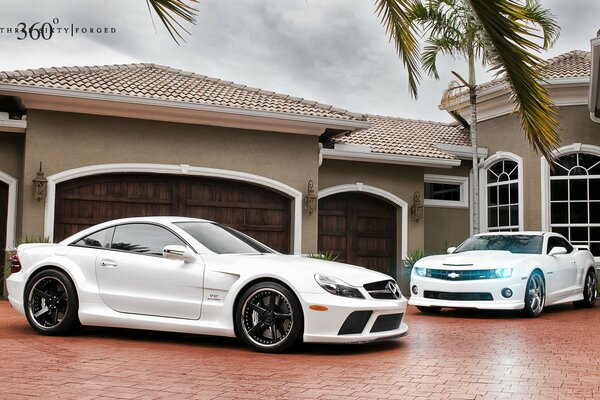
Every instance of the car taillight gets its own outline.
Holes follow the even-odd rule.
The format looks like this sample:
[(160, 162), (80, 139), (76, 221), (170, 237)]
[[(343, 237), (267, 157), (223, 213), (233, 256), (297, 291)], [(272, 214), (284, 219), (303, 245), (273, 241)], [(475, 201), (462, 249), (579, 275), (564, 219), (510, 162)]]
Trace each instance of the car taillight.
[(20, 271), (22, 267), (19, 259), (17, 255), (14, 255), (11, 259), (11, 266), (10, 264), (11, 269), (11, 273), (16, 273)]

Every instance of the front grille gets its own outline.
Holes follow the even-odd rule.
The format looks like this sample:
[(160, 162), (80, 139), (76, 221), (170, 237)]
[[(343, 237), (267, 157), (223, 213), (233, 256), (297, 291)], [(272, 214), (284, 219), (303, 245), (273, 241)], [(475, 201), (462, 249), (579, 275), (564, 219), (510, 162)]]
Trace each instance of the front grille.
[(358, 334), (362, 333), (370, 317), (371, 317), (372, 311), (355, 311), (350, 314), (344, 322), (337, 335)]
[(398, 314), (394, 314), (380, 315), (376, 320), (370, 332), (372, 333), (379, 332), (388, 331), (398, 329), (401, 323), (403, 315), (402, 312)]
[(487, 292), (451, 292), (429, 291), (425, 290), (424, 293), (425, 298), (442, 300), (457, 301), (493, 301), (493, 297), (491, 293)]
[[(370, 283), (362, 285), (372, 298), (377, 299), (385, 299), (396, 300), (400, 298), (401, 294), (399, 288), (394, 280), (384, 280)], [(393, 292), (387, 285), (391, 283), (393, 287)]]
[(431, 269), (426, 269), (426, 276), (435, 279), (455, 281), (479, 280), (490, 279), (496, 279), (497, 277), (494, 269), (478, 270), (453, 270)]

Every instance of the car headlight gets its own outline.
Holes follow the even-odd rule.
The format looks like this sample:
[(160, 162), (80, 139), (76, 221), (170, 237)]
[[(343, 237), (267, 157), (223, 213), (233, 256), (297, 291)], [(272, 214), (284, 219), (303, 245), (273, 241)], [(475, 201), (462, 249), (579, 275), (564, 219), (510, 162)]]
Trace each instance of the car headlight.
[(332, 294), (344, 297), (357, 298), (364, 298), (361, 292), (356, 288), (349, 285), (345, 282), (341, 280), (327, 275), (321, 274), (315, 274), (315, 279), (318, 284), (324, 289), (328, 292)]
[(414, 268), (416, 275), (421, 276), (426, 276), (426, 268), (425, 268), (418, 267)]
[(495, 269), (495, 274), (497, 278), (508, 278), (512, 276), (513, 269), (511, 268), (497, 268), (499, 269)]

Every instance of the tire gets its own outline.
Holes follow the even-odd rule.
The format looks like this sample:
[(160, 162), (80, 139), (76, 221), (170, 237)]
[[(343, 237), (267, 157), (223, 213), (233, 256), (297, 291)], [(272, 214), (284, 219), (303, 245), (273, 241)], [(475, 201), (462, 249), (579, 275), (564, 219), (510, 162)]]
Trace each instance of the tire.
[(524, 311), (525, 315), (531, 318), (536, 318), (540, 316), (545, 306), (545, 283), (542, 274), (538, 271), (534, 271), (530, 276), (527, 282), (525, 293), (525, 304)]
[(442, 308), (443, 307), (429, 306), (416, 306), (417, 309), (423, 313), (430, 314), (436, 314), (440, 312)]
[(595, 305), (597, 297), (597, 278), (595, 273), (593, 269), (590, 269), (587, 274), (584, 284), (583, 291), (583, 300), (578, 301), (574, 302), (574, 306), (582, 308), (591, 308)]
[(42, 335), (67, 335), (79, 327), (78, 312), (78, 298), (75, 288), (66, 274), (57, 270), (45, 270), (33, 276), (26, 286), (24, 297), (24, 307), (27, 320), (33, 329)]
[(236, 305), (234, 317), (236, 332), (243, 342), (256, 351), (268, 353), (281, 353), (289, 349), (302, 339), (303, 327), (303, 316), (300, 304), (295, 295), (287, 288), (275, 282), (260, 282), (249, 287), (242, 295)]

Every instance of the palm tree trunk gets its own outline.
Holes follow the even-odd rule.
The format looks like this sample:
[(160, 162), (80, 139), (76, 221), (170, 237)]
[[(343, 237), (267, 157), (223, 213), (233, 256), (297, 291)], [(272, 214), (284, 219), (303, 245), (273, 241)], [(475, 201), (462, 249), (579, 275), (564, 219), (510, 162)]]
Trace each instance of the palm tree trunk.
[(469, 76), (469, 89), (470, 111), (470, 131), (472, 151), (472, 158), (473, 184), (472, 193), (473, 207), (472, 211), (473, 225), (473, 234), (478, 234), (480, 230), (479, 186), (479, 171), (477, 145), (477, 114), (476, 97), (475, 60), (472, 48), (468, 52)]

